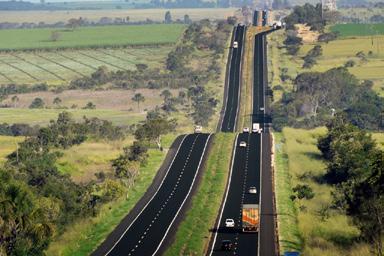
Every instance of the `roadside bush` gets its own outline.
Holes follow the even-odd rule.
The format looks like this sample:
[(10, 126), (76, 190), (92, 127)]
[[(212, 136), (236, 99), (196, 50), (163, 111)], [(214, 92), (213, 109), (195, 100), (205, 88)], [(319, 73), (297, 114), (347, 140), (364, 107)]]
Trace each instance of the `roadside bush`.
[(45, 104), (43, 100), (40, 98), (35, 98), (32, 102), (29, 107), (31, 109), (40, 108), (44, 108)]

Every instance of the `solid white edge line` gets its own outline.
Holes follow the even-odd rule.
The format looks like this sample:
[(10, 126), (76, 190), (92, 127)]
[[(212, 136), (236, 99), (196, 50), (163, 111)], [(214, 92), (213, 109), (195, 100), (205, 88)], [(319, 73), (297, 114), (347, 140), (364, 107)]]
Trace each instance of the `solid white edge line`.
[(213, 252), (217, 237), (218, 232), (222, 218), (223, 212), (226, 204), (227, 198), (231, 184), (233, 170), (235, 155), (236, 157), (236, 149), (238, 142), (238, 138), (239, 134), (236, 135), (236, 136), (231, 163), (231, 167), (229, 177), (224, 200), (222, 204), (222, 206), (219, 219), (218, 222), (216, 226), (216, 230), (214, 238), (209, 255), (211, 256)]
[[(223, 128), (223, 124), (226, 110), (228, 102), (229, 90), (230, 78), (230, 74), (227, 80), (227, 93), (225, 102), (223, 115), (222, 118), (220, 128), (220, 132)], [(229, 74), (232, 67), (233, 52), (233, 48), (231, 48), (229, 54), (231, 54), (231, 57), (229, 65), (229, 70), (228, 68)], [(230, 48), (233, 44), (234, 39), (235, 41), (236, 35), (236, 30), (234, 26), (234, 31), (233, 40), (231, 40), (231, 43)]]
[(193, 187), (197, 176), (199, 172), (202, 161), (205, 155), (205, 152), (209, 141), (212, 134), (209, 134), (209, 135), (206, 142), (198, 165), (197, 170), (195, 174), (189, 190), (182, 203), (174, 217), (165, 233), (156, 250), (152, 255), (155, 255), (160, 248), (175, 220), (178, 216), (179, 213), (186, 201), (188, 199)]
[(239, 78), (238, 95), (238, 101), (235, 118), (234, 127), (234, 132), (236, 132), (237, 125), (238, 113), (240, 108), (239, 107), (240, 102), (241, 98), (241, 94), (242, 80), (242, 71), (243, 57), (245, 41), (244, 39), (246, 38), (246, 26), (244, 26), (243, 36), (242, 43), (240, 58), (241, 58), (239, 70)]
[(169, 171), (171, 168), (175, 160), (184, 141), (188, 135), (184, 135), (184, 137), (181, 142), (171, 163), (169, 166), (167, 171), (164, 177), (163, 178), (161, 183), (155, 193), (151, 198), (140, 212), (126, 229), (115, 244), (113, 246), (105, 255), (106, 256), (112, 251), (125, 235), (130, 228), (136, 221), (142, 213), (147, 207), (151, 202), (157, 194), (162, 186), (165, 180), (168, 175)]
[(262, 146), (262, 132), (260, 135), (260, 185), (259, 202), (259, 224), (258, 241), (258, 251), (257, 255), (260, 255), (260, 242), (261, 224), (261, 210), (262, 204), (261, 204), (262, 184), (263, 169), (262, 168), (262, 151), (263, 153)]

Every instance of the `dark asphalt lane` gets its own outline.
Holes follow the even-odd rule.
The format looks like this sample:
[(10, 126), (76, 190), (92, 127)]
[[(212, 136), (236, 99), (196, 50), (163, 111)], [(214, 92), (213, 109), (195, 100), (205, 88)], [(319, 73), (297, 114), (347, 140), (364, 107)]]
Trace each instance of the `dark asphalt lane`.
[(124, 255), (136, 255), (141, 256), (154, 255), (160, 247), (180, 210), (188, 197), (193, 185), (199, 169), (210, 135), (206, 134), (193, 134), (186, 136), (168, 170), (168, 174), (165, 177), (157, 192), (136, 218), (125, 230), (118, 241), (112, 244), (109, 251), (99, 255), (121, 256)]
[(234, 31), (234, 41), (238, 41), (238, 48), (232, 48), (231, 54), (232, 53), (230, 66), (229, 70), (229, 74), (227, 92), (226, 106), (225, 107), (224, 116), (221, 125), (221, 132), (232, 132), (236, 129), (236, 125), (240, 92), (241, 74), (241, 66), (243, 49), (243, 45), (245, 30), (245, 26), (237, 26)]
[[(259, 200), (260, 182), (260, 138), (260, 134), (253, 134), (243, 133), (238, 135), (235, 152), (233, 160), (228, 190), (221, 209), (218, 225), (214, 231), (213, 240), (209, 255), (257, 255), (258, 243), (258, 233), (243, 233), (241, 229), (242, 207), (243, 204), (258, 204)], [(233, 250), (229, 252), (221, 250), (221, 240), (231, 240), (235, 245)], [(225, 221), (228, 217), (235, 220), (235, 228), (225, 228)], [(257, 194), (249, 194), (248, 190), (250, 186), (256, 186), (257, 190)], [(247, 142), (247, 148), (242, 148), (238, 146), (241, 141)]]

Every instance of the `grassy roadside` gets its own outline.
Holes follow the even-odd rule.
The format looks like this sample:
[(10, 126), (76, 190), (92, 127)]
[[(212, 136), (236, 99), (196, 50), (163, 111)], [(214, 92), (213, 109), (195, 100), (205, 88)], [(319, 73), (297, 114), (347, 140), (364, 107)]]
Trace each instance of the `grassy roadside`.
[[(165, 158), (167, 151), (166, 149), (162, 152), (152, 148), (149, 152), (149, 156), (147, 165), (141, 168), (134, 185), (126, 191), (127, 196), (117, 201), (112, 202), (103, 206), (97, 217), (80, 220), (69, 227), (65, 233), (51, 244), (46, 253), (47, 255), (78, 256), (82, 256), (89, 255), (106, 237), (120, 222), (123, 218), (137, 203), (148, 188)], [(165, 149), (169, 148), (175, 138), (175, 135), (169, 135), (164, 138), (163, 143)]]
[(214, 135), (212, 148), (208, 154), (208, 159), (204, 167), (204, 172), (197, 193), (193, 196), (191, 208), (188, 211), (185, 219), (178, 228), (174, 242), (166, 252), (165, 255), (171, 256), (176, 255), (204, 255), (210, 239), (210, 234), (209, 229), (213, 227), (215, 222), (225, 188), (228, 174), (230, 166), (233, 144), (236, 134), (232, 133), (219, 133)]
[(281, 254), (287, 251), (299, 251), (302, 247), (302, 239), (298, 229), (297, 210), (294, 204), (290, 198), (292, 194), (292, 188), (291, 179), (288, 166), (288, 156), (284, 144), (285, 140), (282, 133), (274, 133), (274, 152), (275, 180), (276, 206), (279, 236), (279, 245)]
[[(325, 163), (321, 160), (320, 153), (316, 145), (317, 139), (320, 135), (325, 133), (324, 127), (311, 130), (288, 128), (284, 128), (282, 133), (275, 134), (276, 157), (275, 161), (276, 165), (276, 184), (278, 217), (279, 221), (280, 244), (283, 249), (281, 253), (295, 246), (299, 249), (301, 244), (301, 251), (303, 255), (323, 255), (327, 256), (340, 255), (350, 255), (354, 256), (363, 255), (371, 255), (368, 245), (363, 242), (359, 241), (359, 230), (351, 223), (349, 218), (344, 214), (336, 209), (332, 208), (332, 186), (323, 183), (319, 180), (325, 172)], [(315, 194), (314, 198), (310, 200), (295, 200), (295, 202), (290, 202), (291, 188), (299, 184), (306, 184), (310, 186)], [(300, 244), (300, 236), (303, 240)]]
[(16, 150), (17, 146), (17, 144), (23, 141), (24, 139), (24, 137), (18, 136), (20, 137), (6, 136), (0, 136), (0, 166), (1, 168), (1, 164), (6, 161), (6, 157), (9, 153), (10, 154)]

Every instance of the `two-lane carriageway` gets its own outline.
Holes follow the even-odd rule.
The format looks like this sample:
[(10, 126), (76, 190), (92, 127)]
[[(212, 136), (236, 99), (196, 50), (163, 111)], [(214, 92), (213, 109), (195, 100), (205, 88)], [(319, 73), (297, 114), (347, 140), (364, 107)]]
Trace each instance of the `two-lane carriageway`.
[[(208, 255), (258, 255), (258, 233), (246, 233), (242, 232), (242, 208), (243, 204), (259, 204), (260, 196), (259, 192), (260, 190), (260, 146), (261, 134), (240, 133), (237, 138), (232, 162), (231, 171), (227, 187), (215, 232), (213, 236), (213, 241), (210, 249)], [(233, 251), (225, 251), (221, 250), (221, 240), (231, 240), (234, 245)], [(235, 220), (235, 228), (225, 228), (225, 221), (227, 218)], [(257, 194), (251, 194), (248, 191), (251, 186), (257, 187)], [(239, 147), (241, 141), (247, 142), (247, 148)]]
[[(126, 224), (123, 221), (116, 229), (96, 251), (92, 255), (97, 256), (101, 255), (118, 256), (147, 256), (160, 254), (165, 240), (170, 234), (170, 230), (175, 223), (175, 221), (186, 202), (190, 198), (192, 189), (195, 183), (211, 135), (207, 134), (192, 134), (185, 136), (180, 145), (161, 183), (151, 199), (147, 203), (133, 221)], [(119, 236), (116, 236), (116, 232), (120, 232)]]
[(224, 111), (224, 116), (221, 122), (220, 131), (225, 132), (234, 132), (236, 128), (236, 125), (239, 108), (240, 91), (241, 77), (241, 67), (243, 52), (244, 39), (246, 27), (240, 25), (235, 27), (234, 32), (233, 41), (239, 44), (237, 48), (233, 48), (233, 42), (232, 43), (232, 48), (230, 52), (231, 55), (227, 88), (227, 94), (225, 106)]

